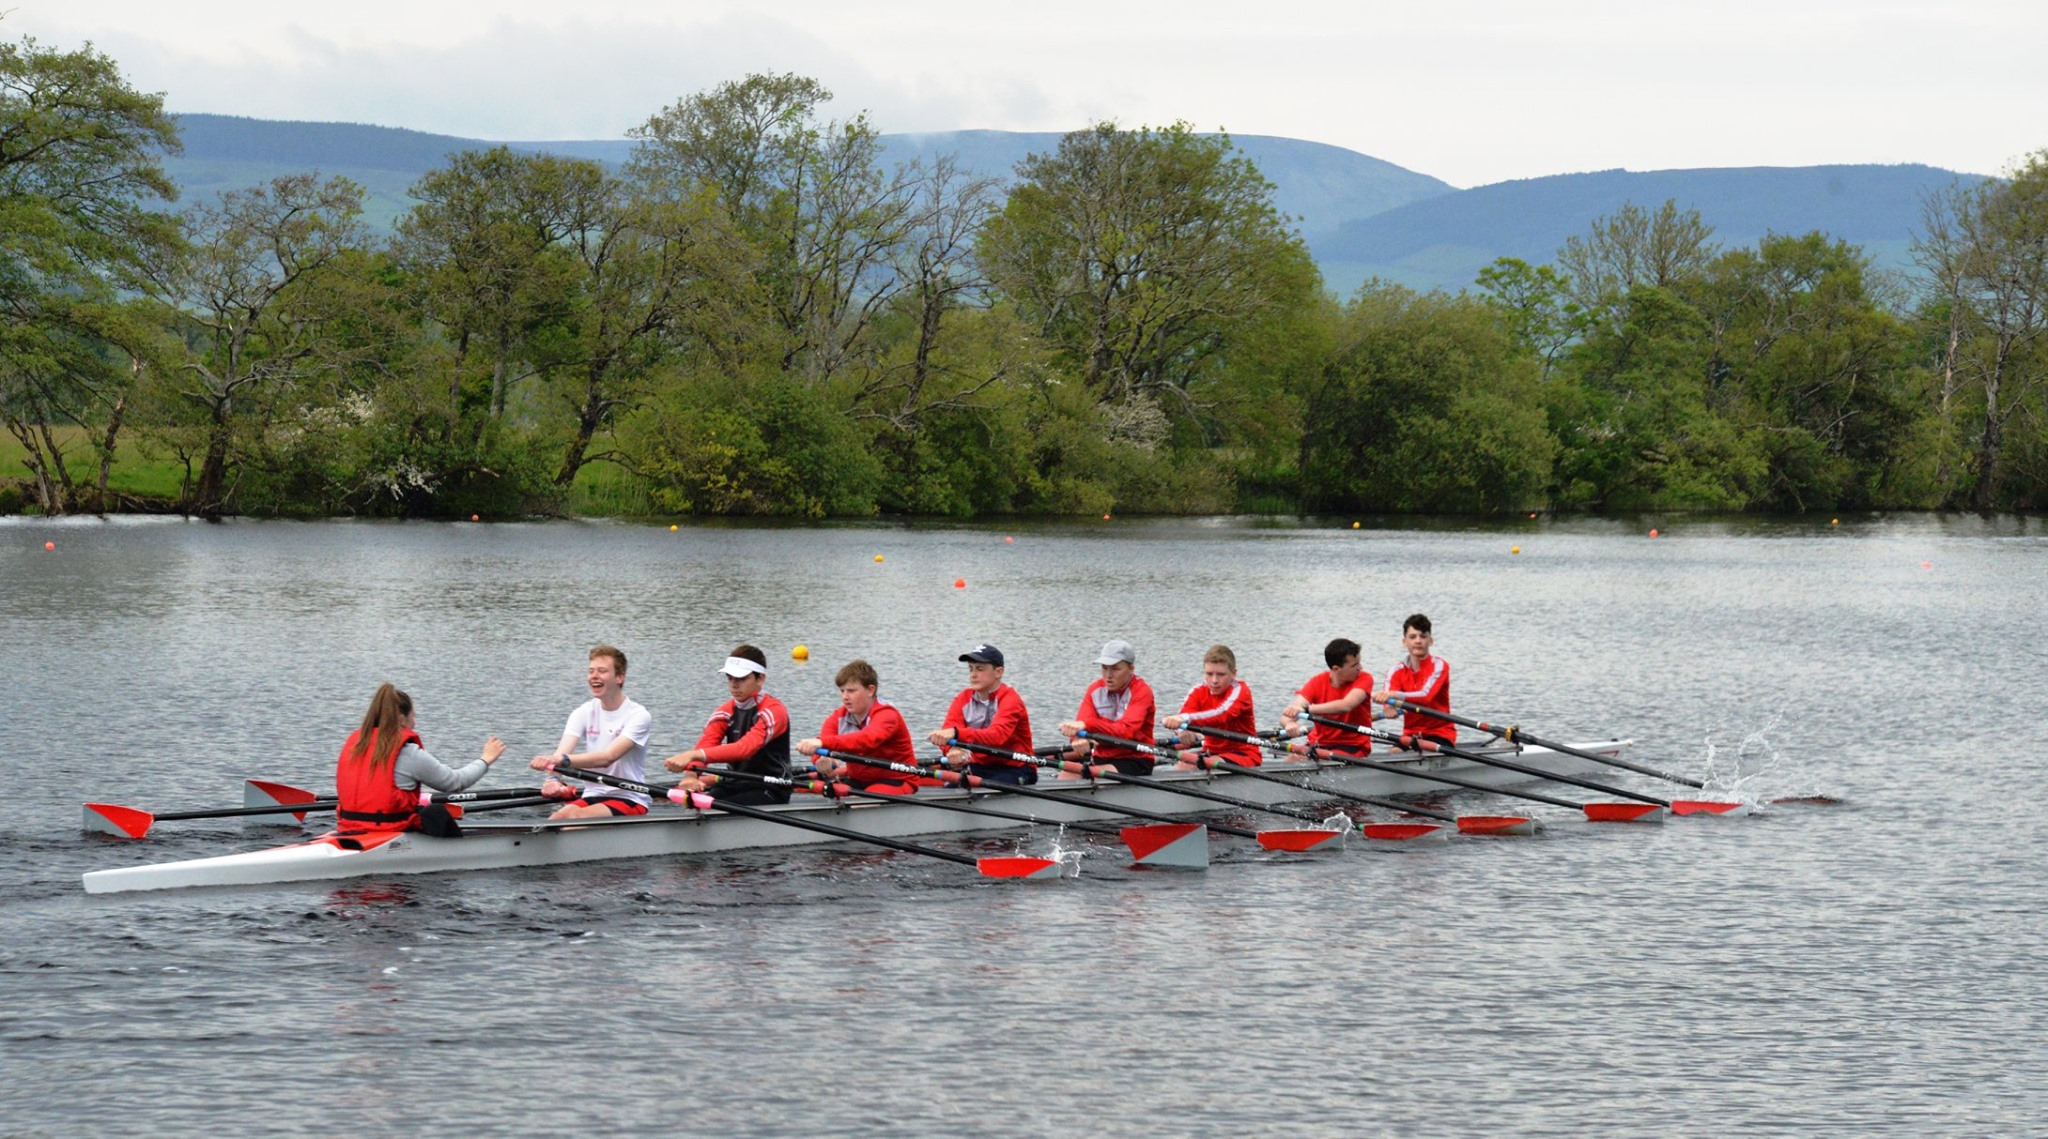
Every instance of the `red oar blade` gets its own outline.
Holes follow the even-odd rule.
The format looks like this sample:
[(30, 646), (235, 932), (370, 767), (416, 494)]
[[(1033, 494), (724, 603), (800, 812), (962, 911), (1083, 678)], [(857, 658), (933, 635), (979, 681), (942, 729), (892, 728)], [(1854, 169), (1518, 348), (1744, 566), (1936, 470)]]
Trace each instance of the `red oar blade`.
[(1671, 812), (1678, 816), (1704, 815), (1728, 818), (1739, 818), (1750, 814), (1754, 807), (1748, 803), (1695, 800), (1674, 800), (1671, 805)]
[(1653, 804), (1632, 802), (1588, 803), (1581, 807), (1590, 822), (1662, 822), (1666, 812), (1664, 808)]
[(1127, 826), (1120, 829), (1119, 835), (1138, 864), (1186, 869), (1206, 869), (1210, 862), (1207, 827), (1199, 823), (1165, 823)]
[(1332, 829), (1296, 829), (1292, 830), (1270, 830), (1259, 832), (1258, 843), (1263, 849), (1298, 853), (1322, 848), (1329, 844), (1341, 849), (1344, 831)]
[(1019, 856), (1003, 856), (999, 857), (985, 857), (977, 859), (977, 869), (984, 877), (1001, 878), (1046, 879), (1060, 877), (1064, 866), (1059, 860), (1046, 858)]
[(1476, 836), (1524, 836), (1536, 834), (1539, 824), (1534, 818), (1511, 816), (1462, 816), (1457, 819), (1457, 827), (1461, 834)]
[(1360, 833), (1367, 839), (1390, 841), (1405, 841), (1443, 835), (1444, 829), (1437, 824), (1423, 823), (1364, 823), (1359, 826)]
[(83, 829), (88, 832), (106, 834), (121, 838), (138, 839), (144, 838), (156, 818), (151, 812), (112, 804), (86, 803), (83, 810)]
[[(245, 782), (244, 806), (249, 808), (287, 806), (315, 802), (320, 798), (316, 793), (289, 785), (265, 780), (251, 779)], [(286, 826), (305, 821), (305, 811), (289, 814), (249, 816), (245, 821), (252, 825)]]

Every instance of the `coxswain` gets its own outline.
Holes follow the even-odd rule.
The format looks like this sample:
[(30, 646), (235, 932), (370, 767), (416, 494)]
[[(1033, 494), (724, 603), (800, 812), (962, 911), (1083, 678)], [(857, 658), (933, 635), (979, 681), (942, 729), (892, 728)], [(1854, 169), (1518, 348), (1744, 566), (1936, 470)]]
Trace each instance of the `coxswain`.
[(820, 748), (912, 765), (917, 762), (912, 737), (900, 712), (891, 703), (878, 699), (878, 673), (867, 661), (857, 659), (842, 667), (835, 677), (842, 706), (827, 716), (817, 736), (797, 742), (796, 751), (813, 761), (821, 776), (867, 790), (891, 794), (910, 794), (925, 780), (856, 761), (846, 761), (816, 754)]
[(569, 800), (549, 817), (563, 819), (646, 815), (651, 802), (645, 794), (598, 784), (579, 786), (568, 783), (578, 770), (593, 770), (606, 776), (644, 783), (646, 750), (652, 727), (651, 713), (623, 693), (628, 661), (621, 650), (608, 644), (590, 649), (585, 682), (591, 698), (570, 713), (555, 752), (532, 759), (531, 768), (555, 773), (541, 788), (548, 797)]
[(927, 736), (931, 744), (946, 749), (948, 763), (986, 781), (1017, 785), (1037, 783), (1038, 767), (1033, 763), (970, 752), (954, 744), (965, 742), (1021, 753), (1031, 753), (1034, 745), (1028, 712), (1021, 696), (1003, 680), (1006, 668), (1003, 652), (984, 642), (957, 657), (968, 666), (968, 684), (952, 701), (940, 728)]
[[(1373, 721), (1371, 675), (1363, 671), (1360, 659), (1361, 645), (1347, 638), (1336, 638), (1327, 644), (1323, 654), (1328, 669), (1306, 680), (1281, 714), (1290, 726), (1296, 724), (1303, 712), (1368, 728)], [(1290, 749), (1304, 755), (1309, 747), (1325, 747), (1361, 756), (1371, 751), (1368, 737), (1320, 724), (1311, 724), (1305, 746), (1297, 741)]]
[[(1075, 719), (1061, 723), (1060, 730), (1071, 741), (1084, 731), (1152, 744), (1156, 710), (1155, 697), (1149, 684), (1135, 674), (1135, 652), (1129, 642), (1112, 639), (1103, 645), (1097, 659), (1101, 674), (1085, 690)], [(1155, 764), (1151, 755), (1125, 745), (1095, 741), (1086, 763), (1111, 766), (1124, 775), (1149, 776)]]
[(767, 670), (765, 653), (755, 646), (746, 643), (735, 647), (719, 670), (726, 677), (730, 698), (711, 714), (696, 746), (663, 760), (667, 770), (686, 774), (677, 787), (686, 792), (706, 791), (712, 798), (747, 807), (788, 802), (790, 788), (741, 778), (728, 778), (709, 768), (723, 764), (729, 771), (786, 779), (790, 776), (789, 717), (782, 701), (762, 691)]
[(436, 834), (453, 832), (452, 817), (446, 807), (430, 806), (422, 817), (421, 788), (448, 793), (465, 790), (480, 780), (504, 750), (504, 742), (493, 735), (484, 743), (480, 759), (452, 770), (425, 749), (415, 727), (414, 706), (409, 695), (387, 682), (378, 687), (359, 728), (349, 736), (339, 755), (336, 774), (338, 831), (347, 834), (423, 829)]
[[(1447, 662), (1432, 654), (1433, 638), (1431, 622), (1426, 615), (1418, 613), (1407, 617), (1403, 629), (1404, 656), (1391, 672), (1384, 687), (1373, 694), (1373, 701), (1383, 705), (1388, 698), (1396, 698), (1444, 713), (1450, 712), (1450, 670)], [(1429, 739), (1441, 744), (1456, 746), (1456, 727), (1450, 721), (1424, 711), (1384, 708), (1382, 718), (1390, 718), (1398, 712), (1402, 715), (1404, 744), (1417, 737)]]
[(1253, 744), (1202, 735), (1186, 730), (1191, 724), (1249, 735), (1257, 733), (1253, 697), (1249, 686), (1237, 678), (1235, 653), (1224, 644), (1210, 646), (1202, 660), (1202, 681), (1189, 690), (1179, 713), (1162, 719), (1163, 728), (1180, 731), (1181, 746), (1198, 750), (1185, 756), (1177, 766), (1184, 768), (1200, 767), (1203, 754), (1243, 766), (1259, 766), (1264, 753)]

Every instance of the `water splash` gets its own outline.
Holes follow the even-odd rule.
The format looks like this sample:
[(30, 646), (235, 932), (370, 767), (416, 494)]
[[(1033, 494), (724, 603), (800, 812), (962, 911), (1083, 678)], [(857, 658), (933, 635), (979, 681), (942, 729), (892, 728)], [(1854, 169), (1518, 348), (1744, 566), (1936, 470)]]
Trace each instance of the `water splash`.
[(1711, 732), (1705, 738), (1701, 780), (1711, 789), (1725, 792), (1760, 809), (1774, 800), (1812, 798), (1833, 801), (1834, 797), (1825, 793), (1811, 777), (1794, 769), (1788, 756), (1772, 743), (1770, 736), (1783, 720), (1783, 713), (1777, 713), (1761, 726), (1750, 731), (1731, 747), (1717, 744)]

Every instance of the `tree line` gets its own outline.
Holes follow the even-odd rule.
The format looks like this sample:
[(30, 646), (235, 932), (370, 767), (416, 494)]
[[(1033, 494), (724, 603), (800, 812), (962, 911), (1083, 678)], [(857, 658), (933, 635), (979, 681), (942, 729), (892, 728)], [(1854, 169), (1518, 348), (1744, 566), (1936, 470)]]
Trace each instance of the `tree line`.
[(970, 174), (948, 157), (885, 167), (873, 123), (824, 116), (830, 92), (800, 75), (752, 75), (682, 99), (646, 119), (623, 166), (497, 147), (455, 154), (412, 186), (413, 206), (387, 237), (365, 227), (360, 186), (308, 171), (177, 208), (161, 161), (178, 143), (160, 97), (135, 92), (107, 56), (24, 41), (0, 45), (0, 410), (27, 475), (0, 483), (0, 500), (49, 514), (143, 507), (108, 490), (117, 454), (147, 453), (183, 472), (171, 507), (197, 514), (509, 515), (572, 510), (598, 484), (615, 512), (797, 515), (1287, 511), (1472, 512), (1671, 509), (2034, 508), (2048, 503), (2048, 151), (1998, 179), (1929, 200), (1913, 283), (1877, 274), (1861, 250), (1817, 232), (1724, 249), (1694, 211), (1627, 206), (1566, 243), (1551, 265), (1498, 261), (1463, 293), (1418, 293), (1378, 281), (1335, 300), (1263, 176), (1219, 133), (1095, 124), (1022, 161), (1006, 183)]

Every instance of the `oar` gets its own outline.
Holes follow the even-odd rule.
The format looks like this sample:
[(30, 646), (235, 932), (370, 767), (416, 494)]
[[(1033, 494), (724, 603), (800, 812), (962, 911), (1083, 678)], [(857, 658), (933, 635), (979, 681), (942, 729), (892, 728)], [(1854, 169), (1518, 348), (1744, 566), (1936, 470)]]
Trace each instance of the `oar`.
[(1424, 737), (1408, 739), (1343, 721), (1306, 713), (1304, 717), (1316, 723), (1361, 735), (1372, 740), (1404, 748), (1411, 741), (1419, 751), (1433, 751), (1547, 781), (1559, 782), (1634, 801), (1634, 803), (1584, 803), (1581, 807), (1591, 821), (1655, 821), (1659, 811), (1669, 811), (1672, 805), (1669, 801), (1567, 775), (1552, 772), (1464, 750)]
[[(820, 747), (817, 755), (858, 762), (904, 774), (935, 777), (972, 791), (1013, 794), (1021, 797), (1060, 802), (1089, 810), (1152, 820), (1151, 824), (1118, 827), (1077, 821), (1063, 822), (976, 808), (972, 812), (1031, 824), (1068, 826), (1092, 832), (1117, 834), (1138, 864), (1193, 869), (1206, 868), (1209, 864), (1206, 830), (1210, 828), (1239, 837), (1259, 839), (1259, 832), (1218, 823), (1193, 823), (1162, 814), (1084, 802), (1071, 795), (991, 781), (939, 765), (912, 765)], [(912, 796), (882, 796), (894, 801), (908, 801), (936, 807), (956, 806), (937, 800), (925, 800)]]
[[(1593, 808), (1613, 806), (1626, 811), (1640, 810), (1647, 815), (1656, 809), (1634, 805), (1580, 804), (1530, 791), (1493, 786), (1435, 772), (1396, 766), (1339, 750), (1303, 743), (1304, 754), (1308, 757), (1381, 772), (1542, 803), (1584, 813), (1589, 820), (1595, 819)], [(1526, 828), (1477, 832), (1490, 833), (1532, 834), (1535, 830), (1535, 820), (1522, 820)], [(1506, 822), (1514, 817), (1502, 816), (1501, 821)], [(1621, 821), (1617, 818), (1598, 821)]]
[[(1315, 792), (1408, 814), (1454, 822), (1460, 833), (1479, 835), (1530, 834), (1536, 830), (1536, 819), (1515, 816), (1459, 816), (1338, 789), (1304, 780), (1298, 784), (1289, 777), (1211, 755), (1210, 762), (1236, 773), (1301, 787)], [(1213, 737), (1238, 741), (1280, 753), (1288, 753), (1285, 743), (1273, 739), (1195, 724), (1185, 724), (1182, 729)], [(1361, 830), (1371, 838), (1409, 838), (1421, 835), (1397, 833), (1405, 826), (1413, 828), (1421, 824), (1361, 824)], [(1431, 827), (1421, 833), (1430, 833), (1438, 828)]]
[[(700, 810), (714, 810), (775, 823), (832, 837), (930, 857), (976, 868), (981, 875), (994, 878), (1059, 878), (1063, 865), (1059, 860), (1027, 856), (975, 857), (906, 841), (868, 834), (773, 811), (717, 800), (703, 792), (683, 792), (678, 785), (657, 786), (579, 769), (574, 778), (655, 796)], [(739, 771), (721, 771), (714, 774), (775, 786), (803, 787), (799, 781)]]
[[(1678, 815), (1704, 815), (1734, 818), (1749, 814), (1753, 808), (1748, 803), (1691, 799), (1666, 801), (1567, 776), (1539, 773), (1541, 777), (1644, 802), (1656, 803)], [(1431, 750), (1509, 769), (1528, 771), (1502, 760), (1492, 759), (1437, 742), (1427, 737), (1398, 736), (1366, 729), (1373, 738), (1405, 748), (1412, 742), (1423, 750)], [(1521, 734), (1520, 740), (1566, 754), (1603, 762), (1611, 762), (1620, 767), (1663, 777), (1660, 773), (1577, 749), (1554, 744)], [(1325, 724), (1335, 723), (1354, 731), (1359, 726), (1309, 717)], [(1432, 715), (1439, 715), (1435, 709), (1425, 709)]]
[[(135, 808), (105, 803), (87, 803), (83, 805), (83, 830), (132, 839), (144, 839), (154, 822), (290, 814), (302, 820), (307, 813), (333, 811), (338, 803), (334, 798), (315, 798), (308, 801), (281, 805), (173, 812), (158, 814)], [(436, 795), (432, 802), (463, 803), (538, 795), (536, 788), (510, 788)]]
[[(1237, 764), (1218, 757), (1211, 757), (1208, 762), (1196, 764), (1205, 769), (1217, 767), (1257, 779), (1298, 789), (1306, 789), (1337, 799), (1358, 802), (1400, 812), (1451, 822), (1453, 815), (1422, 809), (1411, 810), (1389, 801), (1296, 781), (1287, 777), (1259, 771), (1256, 767)], [(1412, 823), (1354, 823), (1365, 837), (1383, 840), (1404, 840), (1420, 838), (1439, 832), (1441, 828), (1432, 824)], [(1083, 730), (1077, 733), (1078, 737), (1144, 751), (1164, 760), (1177, 760), (1180, 753), (1175, 749)]]
[[(1708, 789), (1703, 782), (1623, 760), (1618, 757), (1605, 756), (1534, 736), (1513, 725), (1502, 728), (1441, 710), (1422, 706), (1402, 698), (1390, 696), (1386, 702), (1387, 706), (1418, 712), (1487, 733), (1509, 742), (1521, 742), (1697, 789)], [(1674, 804), (1674, 813), (1693, 813), (1681, 810)]]
[[(1318, 823), (1325, 820), (1268, 805), (1119, 772), (1109, 765), (1075, 764), (1087, 778), (1098, 778), (1224, 804), (1241, 809), (1287, 815)], [(1257, 840), (1264, 849), (1300, 852), (1316, 848), (1333, 840), (1341, 840), (1344, 830), (1321, 827), (1316, 829), (1272, 830), (1257, 832)], [(950, 745), (975, 753), (1029, 763), (1054, 770), (1069, 770), (1067, 761), (972, 743), (956, 739)]]

